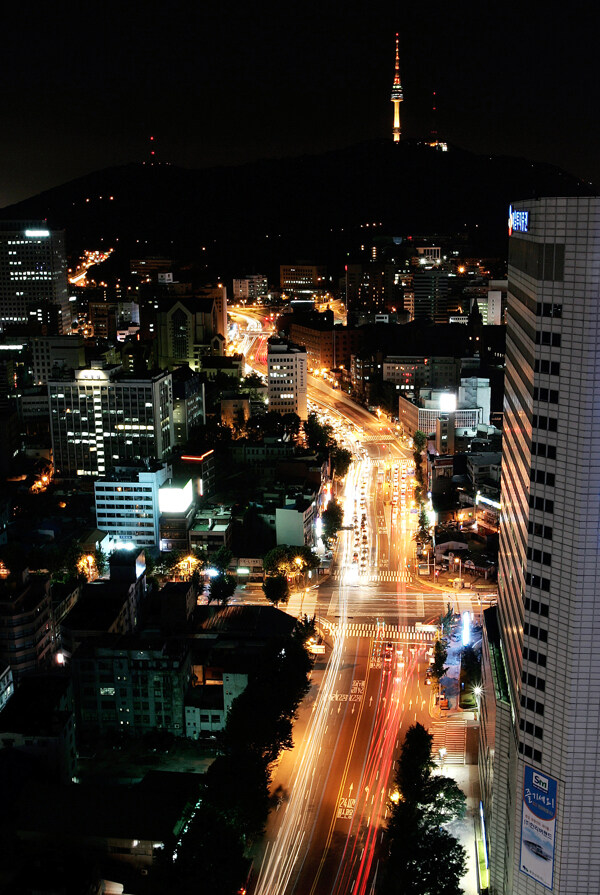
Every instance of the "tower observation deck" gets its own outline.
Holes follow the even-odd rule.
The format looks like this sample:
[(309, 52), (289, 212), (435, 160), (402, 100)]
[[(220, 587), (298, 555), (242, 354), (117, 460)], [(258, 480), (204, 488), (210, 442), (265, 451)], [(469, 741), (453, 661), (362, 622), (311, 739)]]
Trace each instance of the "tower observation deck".
[(400, 142), (401, 133), (400, 122), (400, 104), (403, 100), (403, 91), (400, 79), (399, 54), (399, 36), (396, 32), (395, 71), (392, 89), (391, 98), (394, 108), (393, 137), (394, 142)]

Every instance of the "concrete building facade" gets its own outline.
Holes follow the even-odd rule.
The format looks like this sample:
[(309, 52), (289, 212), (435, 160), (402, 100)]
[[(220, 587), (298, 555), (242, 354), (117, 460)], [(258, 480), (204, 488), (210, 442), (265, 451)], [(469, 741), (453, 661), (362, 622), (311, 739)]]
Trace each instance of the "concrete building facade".
[(40, 324), (49, 334), (70, 333), (71, 319), (68, 292), (64, 231), (50, 230), (44, 221), (3, 221), (0, 225), (0, 329), (4, 330), (9, 325), (35, 323)]
[(152, 467), (115, 467), (113, 474), (109, 477), (103, 477), (94, 483), (97, 528), (109, 535), (112, 547), (122, 544), (131, 543), (138, 547), (158, 547), (160, 539), (159, 521), (160, 517), (159, 502), (159, 489), (172, 475), (171, 467), (166, 464), (159, 464)]
[(106, 471), (129, 460), (138, 461), (147, 458), (162, 460), (171, 453), (174, 440), (172, 407), (173, 399), (171, 374), (163, 371), (143, 376), (126, 375), (120, 365), (108, 366), (100, 364), (48, 382), (51, 433), (56, 476), (60, 478), (103, 475)]
[(268, 340), (267, 357), (267, 378), (269, 410), (282, 414), (295, 413), (303, 420), (307, 420), (307, 353), (305, 348), (284, 340), (272, 337)]
[(85, 366), (85, 356), (84, 341), (81, 335), (58, 335), (54, 336), (32, 336), (28, 341), (31, 354), (31, 370), (34, 383), (39, 385), (44, 384), (52, 377), (53, 372), (57, 367), (61, 369), (77, 369)]
[(600, 325), (598, 290), (600, 279), (600, 200), (596, 198), (548, 198), (516, 203), (510, 212), (504, 445), (497, 628), (487, 623), (484, 630), (484, 680), (480, 762), (486, 831), (490, 860), (490, 892), (505, 895), (541, 895), (549, 890), (566, 895), (600, 890), (600, 779), (597, 762), (600, 733), (600, 659), (594, 629), (600, 590), (600, 556), (597, 533), (600, 528), (600, 449), (597, 438), (600, 416), (598, 397)]

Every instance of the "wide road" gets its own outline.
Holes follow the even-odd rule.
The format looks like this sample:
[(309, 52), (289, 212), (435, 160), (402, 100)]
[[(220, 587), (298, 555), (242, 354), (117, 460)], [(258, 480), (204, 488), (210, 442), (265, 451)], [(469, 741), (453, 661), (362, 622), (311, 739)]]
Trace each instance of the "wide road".
[[(368, 442), (369, 457), (356, 460), (347, 478), (344, 496), (346, 519), (352, 527), (341, 535), (336, 567), (330, 579), (318, 589), (319, 616), (331, 649), (325, 669), (318, 673), (318, 690), (295, 732), (296, 749), (279, 767), (275, 783), (282, 785), (290, 797), (270, 819), (264, 853), (255, 868), (250, 890), (263, 895), (274, 893), (328, 894), (373, 892), (379, 861), (378, 851), (392, 793), (394, 764), (406, 727), (418, 720), (429, 726), (430, 688), (425, 685), (425, 672), (434, 634), (418, 627), (428, 613), (430, 619), (440, 614), (443, 594), (411, 591), (402, 547), (411, 544), (415, 521), (407, 496), (395, 514), (382, 501), (383, 488), (377, 486), (378, 468), (370, 460), (380, 446)], [(399, 549), (387, 550), (387, 569), (379, 570), (380, 543), (391, 544), (392, 516), (400, 534)], [(362, 563), (365, 536), (367, 563)], [(357, 543), (360, 562), (354, 562)], [(358, 539), (355, 531), (354, 518), (358, 521)], [(367, 523), (362, 526), (363, 509)]]
[[(262, 848), (253, 865), (248, 891), (259, 895), (363, 895), (375, 892), (380, 860), (379, 849), (393, 791), (394, 766), (407, 727), (419, 721), (432, 730), (431, 688), (425, 685), (425, 674), (435, 635), (430, 626), (443, 613), (449, 598), (457, 611), (471, 606), (469, 593), (461, 593), (459, 598), (414, 578), (414, 535), (418, 518), (413, 498), (412, 453), (385, 416), (378, 418), (320, 379), (309, 375), (308, 403), (336, 427), (355, 458), (339, 499), (343, 502), (347, 529), (341, 532), (333, 570), (321, 585), (302, 596), (304, 610), (316, 610), (327, 647), (323, 661), (316, 665), (311, 689), (294, 729), (295, 750), (283, 755), (274, 774), (274, 787), (279, 785), (286, 796), (278, 809), (271, 814)], [(253, 353), (252, 366), (264, 373), (262, 333), (247, 339), (244, 347)], [(250, 331), (258, 324), (247, 320)]]

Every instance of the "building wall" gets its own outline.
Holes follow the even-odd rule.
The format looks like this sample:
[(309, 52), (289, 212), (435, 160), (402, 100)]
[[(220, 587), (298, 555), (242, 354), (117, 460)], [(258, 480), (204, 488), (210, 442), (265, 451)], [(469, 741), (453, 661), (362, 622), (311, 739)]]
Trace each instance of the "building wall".
[(201, 370), (201, 357), (210, 351), (211, 340), (219, 331), (221, 313), (213, 296), (199, 298), (183, 298), (161, 306), (156, 312), (156, 326), (158, 349), (157, 363), (161, 367), (171, 368), (187, 363), (194, 370)]
[(11, 324), (36, 322), (46, 326), (48, 333), (70, 333), (71, 319), (68, 296), (64, 231), (48, 230), (46, 222), (34, 221), (6, 221), (1, 223), (0, 238), (0, 330)]
[(491, 389), (489, 379), (474, 377), (469, 377), (460, 379), (460, 386), (458, 392), (458, 407), (471, 408), (481, 408), (481, 423), (489, 426), (491, 401)]
[(312, 370), (319, 369), (331, 369), (334, 365), (334, 337), (333, 328), (329, 329), (317, 328), (293, 322), (290, 327), (290, 338), (297, 344), (306, 348), (308, 369)]
[(414, 320), (429, 318), (437, 323), (443, 323), (448, 321), (448, 308), (449, 274), (438, 269), (418, 270), (414, 273), (413, 281), (414, 299)]
[(161, 460), (170, 454), (173, 444), (172, 389), (171, 373), (163, 372), (143, 378), (123, 377), (121, 366), (109, 369), (85, 369), (75, 371), (74, 378), (51, 379), (48, 383), (50, 410), (50, 423), (56, 477), (63, 478), (102, 475), (108, 470), (129, 460), (142, 460), (146, 458)]
[(233, 279), (233, 301), (253, 301), (262, 296), (267, 295), (268, 291), (268, 278), (260, 273), (255, 275), (250, 275), (244, 278)]
[(594, 622), (600, 589), (600, 568), (597, 533), (600, 528), (600, 505), (593, 495), (600, 493), (600, 450), (596, 435), (600, 422), (598, 399), (600, 321), (597, 306), (600, 277), (600, 200), (593, 198), (549, 199), (516, 203), (515, 210), (528, 212), (527, 232), (513, 230), (509, 243), (509, 270), (504, 443), (500, 537), (499, 614), (511, 706), (512, 744), (516, 754), (515, 781), (494, 772), (498, 787), (510, 791), (503, 833), (493, 843), (500, 865), (494, 883), (498, 892), (533, 895), (548, 891), (520, 870), (521, 804), (525, 766), (531, 767), (559, 781), (553, 891), (564, 893), (597, 891), (600, 887), (600, 775), (596, 769), (600, 716), (595, 706), (600, 696), (600, 655), (596, 649)]
[(284, 544), (295, 546), (312, 546), (314, 539), (313, 529), (314, 517), (314, 503), (307, 508), (298, 510), (294, 507), (277, 507), (275, 513), (276, 537), (278, 546)]
[(399, 395), (399, 409), (398, 413), (400, 426), (405, 433), (411, 436), (419, 429), (419, 408), (414, 404), (403, 397)]
[(83, 367), (85, 363), (85, 354), (83, 338), (79, 335), (66, 335), (62, 336), (38, 336), (30, 338), (28, 343), (31, 352), (32, 374), (34, 382), (38, 384), (44, 384), (51, 376), (53, 367), (57, 366), (72, 369)]
[(268, 375), (267, 381), (269, 409), (282, 414), (289, 413), (295, 413), (303, 420), (307, 420), (307, 350), (278, 340), (269, 340), (267, 353)]
[(460, 373), (460, 362), (452, 357), (430, 357), (390, 356), (385, 359), (382, 366), (383, 380), (399, 385), (401, 390), (416, 393), (421, 388), (436, 388), (457, 387)]
[(224, 672), (222, 686), (223, 708), (211, 708), (188, 702), (185, 707), (186, 737), (197, 740), (200, 734), (218, 732), (226, 726), (228, 712), (234, 699), (246, 689), (248, 682), (248, 675), (244, 673)]
[(117, 730), (138, 736), (156, 728), (165, 729), (177, 736), (185, 736), (184, 695), (190, 680), (191, 668), (189, 651), (185, 650), (175, 656), (166, 649), (148, 647), (140, 642), (139, 647), (119, 647), (118, 640), (113, 647), (88, 645), (74, 654), (72, 667), (78, 722), (84, 730)]
[(13, 678), (16, 686), (23, 675), (38, 670), (50, 661), (52, 653), (52, 611), (49, 581), (36, 577), (22, 582), (14, 582), (14, 591), (10, 579), (0, 587), (0, 661), (3, 666), (10, 665)]
[(97, 528), (107, 533), (113, 543), (120, 542), (131, 542), (140, 547), (157, 547), (160, 541), (158, 496), (159, 488), (172, 476), (172, 469), (166, 463), (162, 468), (155, 471), (139, 471), (116, 475), (113, 479), (105, 478), (95, 482), (94, 487)]
[(295, 293), (312, 292), (318, 289), (324, 289), (326, 286), (326, 267), (324, 266), (309, 264), (280, 265), (280, 287), (283, 292)]
[[(511, 890), (505, 888), (504, 875), (505, 868), (502, 851), (495, 846), (506, 834), (506, 818), (512, 802), (516, 765), (516, 753), (512, 731), (511, 711), (501, 644), (497, 631), (496, 607), (484, 612), (482, 647), (482, 691), (479, 704), (480, 716), (478, 762), (482, 802), (484, 810), (485, 829), (479, 830), (485, 838), (488, 855), (491, 885), (490, 892), (494, 895)], [(485, 619), (492, 615), (491, 622)], [(503, 784), (510, 780), (510, 785)]]
[(9, 664), (6, 664), (5, 668), (0, 674), (0, 713), (14, 692), (14, 685), (12, 672)]

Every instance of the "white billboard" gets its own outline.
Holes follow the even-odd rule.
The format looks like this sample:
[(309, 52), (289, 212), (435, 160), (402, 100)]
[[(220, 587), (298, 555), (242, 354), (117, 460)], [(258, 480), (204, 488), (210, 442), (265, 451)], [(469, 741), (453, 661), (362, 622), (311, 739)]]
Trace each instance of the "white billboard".
[(175, 486), (168, 484), (163, 485), (159, 490), (159, 508), (161, 513), (185, 513), (189, 508), (193, 500), (192, 480), (190, 479), (182, 486)]
[(547, 888), (552, 890), (554, 864), (557, 797), (557, 781), (550, 777), (526, 765), (524, 771), (521, 842), (520, 857), (520, 870)]
[(456, 394), (450, 393), (442, 393), (439, 397), (439, 407), (440, 411), (445, 412), (455, 412), (457, 404), (457, 399)]

